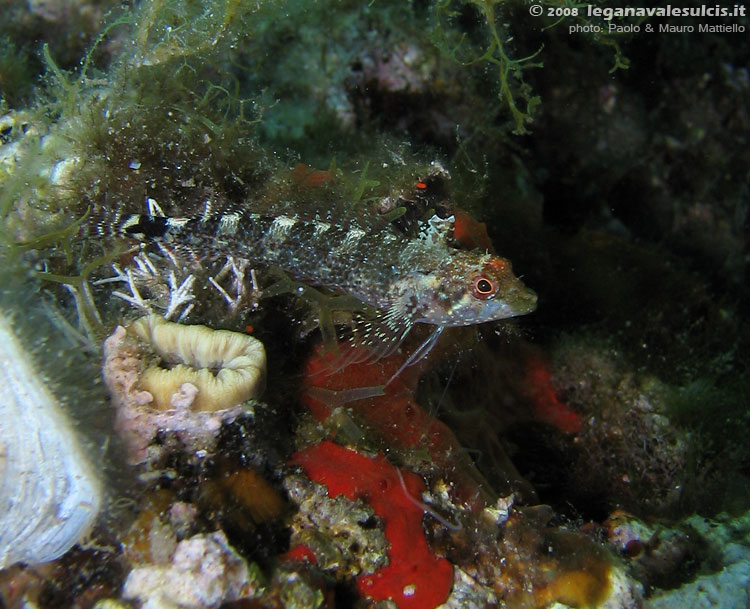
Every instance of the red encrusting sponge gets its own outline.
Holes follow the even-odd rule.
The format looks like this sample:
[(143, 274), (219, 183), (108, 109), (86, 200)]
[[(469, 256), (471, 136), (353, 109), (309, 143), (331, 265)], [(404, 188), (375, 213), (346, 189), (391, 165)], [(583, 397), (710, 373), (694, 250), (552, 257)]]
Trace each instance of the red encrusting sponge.
[(369, 503), (375, 513), (384, 523), (385, 535), (391, 547), (388, 552), (389, 564), (372, 574), (363, 574), (356, 579), (359, 593), (376, 601), (392, 599), (400, 609), (433, 609), (446, 601), (451, 591), (453, 580), (453, 568), (448, 561), (433, 554), (427, 543), (422, 525), (424, 510), (419, 507), (419, 497), (425, 486), (421, 478), (409, 471), (400, 472), (382, 455), (369, 457), (329, 441), (323, 441), (293, 455), (291, 463), (301, 466), (312, 480), (327, 487), (330, 498), (343, 495), (351, 500), (361, 499)]

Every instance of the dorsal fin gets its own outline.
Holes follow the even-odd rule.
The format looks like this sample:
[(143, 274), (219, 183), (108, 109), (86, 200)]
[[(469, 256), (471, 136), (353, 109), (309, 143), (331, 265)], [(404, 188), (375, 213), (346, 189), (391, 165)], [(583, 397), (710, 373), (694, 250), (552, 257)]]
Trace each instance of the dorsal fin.
[(427, 221), (422, 223), (420, 228), (419, 239), (431, 245), (443, 247), (452, 240), (454, 229), (455, 217), (452, 215), (446, 218), (440, 218), (437, 214), (433, 214)]

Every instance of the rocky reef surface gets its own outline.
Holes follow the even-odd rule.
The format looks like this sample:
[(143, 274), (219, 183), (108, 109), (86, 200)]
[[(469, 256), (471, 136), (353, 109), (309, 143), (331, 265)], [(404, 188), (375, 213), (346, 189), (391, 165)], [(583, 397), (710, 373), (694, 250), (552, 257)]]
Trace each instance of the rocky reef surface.
[[(684, 606), (732, 608), (748, 606), (750, 473), (748, 274), (750, 92), (748, 18), (733, 4), (721, 15), (679, 15), (658, 1), (652, 15), (619, 14), (608, 0), (591, 7), (553, 0), (532, 4), (487, 0), (364, 3), (146, 0), (136, 4), (10, 0), (0, 22), (0, 256), (1, 410), (0, 446), (0, 609), (350, 608), (665, 609)], [(468, 303), (480, 312), (503, 300), (507, 284), (525, 297), (518, 319), (490, 321), (455, 312)], [(430, 274), (430, 255), (482, 260), (479, 272)], [(240, 238), (242, 221), (267, 218), (261, 258)], [(393, 242), (403, 243), (420, 269), (401, 267)], [(344, 235), (326, 251), (323, 234)]]

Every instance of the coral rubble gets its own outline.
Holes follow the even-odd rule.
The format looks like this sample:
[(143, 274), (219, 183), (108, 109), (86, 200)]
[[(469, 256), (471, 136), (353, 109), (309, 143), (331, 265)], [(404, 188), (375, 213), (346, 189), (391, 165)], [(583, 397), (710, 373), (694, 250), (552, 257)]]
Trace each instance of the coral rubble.
[(222, 603), (255, 596), (258, 591), (258, 584), (252, 580), (247, 564), (228, 544), (223, 532), (217, 532), (210, 535), (196, 535), (177, 544), (166, 563), (140, 566), (130, 572), (123, 588), (123, 599), (141, 600), (143, 608), (176, 607), (187, 609), (217, 609)]
[(708, 543), (710, 550), (706, 552), (702, 570), (706, 571), (691, 581), (671, 590), (661, 590), (648, 599), (645, 605), (646, 609), (669, 609), (688, 605), (696, 609), (727, 609), (746, 606), (750, 600), (750, 545), (748, 539), (750, 515), (746, 513), (735, 518), (723, 513), (715, 520), (694, 516), (679, 524), (689, 527), (696, 532)]

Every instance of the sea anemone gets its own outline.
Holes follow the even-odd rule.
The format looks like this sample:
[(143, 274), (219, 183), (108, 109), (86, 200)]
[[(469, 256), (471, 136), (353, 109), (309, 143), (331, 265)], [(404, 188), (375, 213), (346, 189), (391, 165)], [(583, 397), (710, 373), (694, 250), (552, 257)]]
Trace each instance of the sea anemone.
[(141, 462), (147, 458), (145, 450), (159, 430), (176, 432), (182, 441), (193, 447), (210, 447), (221, 424), (248, 410), (243, 404), (259, 395), (264, 388), (266, 364), (265, 351), (262, 343), (252, 337), (239, 333), (169, 322), (155, 314), (138, 319), (127, 328), (119, 326), (105, 342), (103, 375), (117, 409), (117, 427), (129, 447), (131, 462)]
[[(166, 368), (161, 365), (150, 365), (141, 374), (139, 384), (142, 390), (147, 391), (154, 397), (150, 406), (161, 411), (173, 407), (173, 401), (187, 392), (194, 395), (189, 407), (194, 411), (216, 411), (229, 408), (260, 394), (265, 386), (266, 357), (262, 343), (250, 336), (224, 330), (213, 330), (205, 326), (171, 323), (157, 315), (150, 315), (139, 319), (130, 326), (129, 333), (138, 338), (170, 367)], [(186, 383), (193, 385), (196, 390), (183, 388)]]

